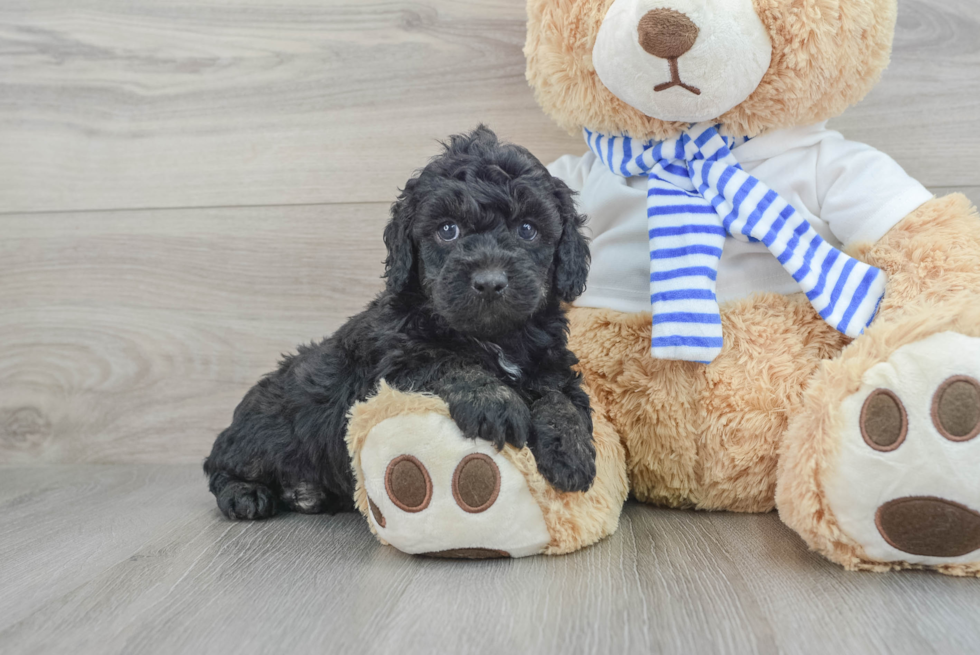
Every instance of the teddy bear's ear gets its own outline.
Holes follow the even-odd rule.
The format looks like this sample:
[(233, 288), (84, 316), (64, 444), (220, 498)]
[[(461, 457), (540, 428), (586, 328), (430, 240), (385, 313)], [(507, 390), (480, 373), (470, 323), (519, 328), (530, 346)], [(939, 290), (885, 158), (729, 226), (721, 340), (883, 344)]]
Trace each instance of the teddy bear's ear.
[(587, 218), (577, 212), (574, 201), (574, 194), (565, 183), (557, 178), (552, 178), (555, 188), (554, 192), (561, 217), (562, 231), (555, 253), (554, 278), (554, 288), (559, 299), (570, 303), (584, 292), (590, 264), (590, 255), (587, 238), (580, 232)]

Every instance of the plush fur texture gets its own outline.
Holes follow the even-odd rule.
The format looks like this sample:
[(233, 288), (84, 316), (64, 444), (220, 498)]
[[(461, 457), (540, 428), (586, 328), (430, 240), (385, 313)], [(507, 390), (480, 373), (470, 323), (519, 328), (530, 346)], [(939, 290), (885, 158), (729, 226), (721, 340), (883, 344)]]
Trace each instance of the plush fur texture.
[(608, 310), (577, 308), (570, 313), (572, 330), (570, 344), (581, 360), (580, 366), (593, 392), (593, 404), (603, 405), (624, 442), (632, 491), (638, 500), (670, 506), (750, 512), (773, 510), (777, 451), (789, 419), (800, 402), (803, 387), (822, 360), (835, 356), (849, 340), (820, 319), (801, 293), (790, 296), (766, 294), (721, 307), (726, 346), (711, 366), (653, 359), (649, 354), (650, 314), (624, 314)]
[[(596, 451), (596, 482), (588, 491), (572, 493), (558, 492), (539, 472), (534, 456), (528, 448), (519, 449), (507, 444), (502, 453), (523, 475), (534, 498), (541, 508), (551, 539), (543, 554), (555, 555), (573, 552), (616, 532), (622, 507), (629, 492), (623, 448), (618, 435), (609, 422), (602, 407), (593, 404), (594, 436)], [(449, 408), (443, 400), (431, 394), (398, 392), (382, 382), (376, 394), (366, 401), (358, 403), (352, 409), (347, 438), (357, 482), (354, 497), (357, 508), (367, 518), (369, 510), (368, 499), (364, 486), (359, 454), (372, 428), (383, 421), (407, 415), (433, 413), (449, 417)], [(377, 535), (373, 525), (368, 521), (372, 531)]]
[[(726, 135), (755, 136), (767, 130), (815, 123), (839, 115), (846, 107), (860, 101), (876, 83), (888, 63), (897, 11), (897, 0), (753, 0), (757, 13), (768, 31), (773, 46), (770, 67), (760, 83), (747, 99), (717, 119)], [(677, 135), (688, 123), (664, 121), (649, 117), (615, 97), (599, 80), (592, 63), (592, 50), (603, 18), (614, 0), (532, 0), (528, 1), (527, 76), (543, 109), (561, 126), (577, 137), (583, 127), (609, 134), (626, 134), (635, 138), (666, 139)]]
[(585, 219), (576, 213), (570, 191), (523, 148), (499, 143), (492, 131), (481, 127), (471, 134), (452, 138), (445, 150), (408, 183), (395, 205), (384, 236), (388, 249), (386, 290), (364, 311), (319, 344), (303, 347), (250, 390), (236, 410), (232, 425), (220, 434), (204, 467), (220, 510), (230, 518), (251, 519), (267, 517), (284, 508), (308, 513), (352, 510), (355, 485), (345, 439), (349, 408), (373, 394), (382, 378), (397, 389), (434, 393), (446, 402), (451, 415), (466, 436), (530, 449), (543, 476), (560, 491), (584, 491), (592, 485), (596, 469), (589, 400), (573, 367), (578, 362), (566, 346), (567, 322), (562, 305), (583, 291), (588, 269), (588, 247), (579, 229)]

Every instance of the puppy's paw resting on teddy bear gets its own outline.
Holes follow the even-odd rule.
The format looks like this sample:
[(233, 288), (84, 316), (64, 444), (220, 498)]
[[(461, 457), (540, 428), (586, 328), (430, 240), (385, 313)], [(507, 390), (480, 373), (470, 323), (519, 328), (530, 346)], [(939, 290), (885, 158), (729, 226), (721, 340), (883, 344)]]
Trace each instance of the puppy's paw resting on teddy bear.
[[(785, 441), (777, 498), (782, 517), (814, 547), (849, 568), (881, 570), (891, 568), (926, 567), (957, 575), (980, 575), (980, 429), (980, 333), (970, 336), (957, 331), (941, 331), (916, 339), (930, 321), (926, 316), (915, 322), (868, 331), (868, 343), (856, 343), (817, 375), (802, 415), (795, 418)], [(827, 383), (852, 392), (842, 395), (836, 408), (815, 401)]]
[(475, 385), (461, 388), (457, 386), (449, 387), (442, 395), (448, 404), (452, 418), (465, 435), (491, 442), (499, 451), (506, 443), (521, 449), (527, 444), (532, 416), (521, 398), (513, 389), (498, 383), (489, 385)]
[[(627, 488), (624, 454), (620, 440), (603, 414), (595, 419), (596, 446), (586, 453), (599, 474), (578, 462), (568, 466), (577, 472), (566, 476), (583, 487), (595, 480), (586, 493), (563, 493), (554, 488), (539, 471), (532, 450), (507, 444), (500, 452), (487, 440), (468, 438), (452, 418), (446, 401), (433, 395), (399, 392), (382, 383), (376, 395), (352, 409), (347, 439), (356, 478), (355, 502), (380, 540), (406, 553), (458, 558), (517, 557), (541, 553), (558, 554), (580, 549), (615, 531)], [(539, 411), (537, 421), (541, 429), (537, 434), (552, 450), (565, 440), (553, 431), (544, 436), (544, 425), (557, 430), (570, 418)]]
[(590, 427), (580, 412), (566, 397), (559, 393), (553, 393), (537, 401), (531, 409), (532, 430), (529, 444), (540, 472), (549, 483), (559, 491), (572, 492), (585, 492), (592, 486), (596, 473), (596, 453)]

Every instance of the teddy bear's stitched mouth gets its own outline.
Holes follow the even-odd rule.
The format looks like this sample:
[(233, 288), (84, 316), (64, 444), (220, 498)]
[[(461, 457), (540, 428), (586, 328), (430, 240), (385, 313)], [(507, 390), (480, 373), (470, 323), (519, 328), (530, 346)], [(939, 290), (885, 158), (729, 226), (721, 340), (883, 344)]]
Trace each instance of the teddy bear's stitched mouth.
[(672, 57), (668, 59), (671, 75), (671, 80), (667, 82), (658, 85), (654, 87), (654, 92), (660, 92), (675, 87), (680, 87), (696, 95), (702, 94), (699, 88), (686, 84), (680, 78), (678, 61), (678, 57)]

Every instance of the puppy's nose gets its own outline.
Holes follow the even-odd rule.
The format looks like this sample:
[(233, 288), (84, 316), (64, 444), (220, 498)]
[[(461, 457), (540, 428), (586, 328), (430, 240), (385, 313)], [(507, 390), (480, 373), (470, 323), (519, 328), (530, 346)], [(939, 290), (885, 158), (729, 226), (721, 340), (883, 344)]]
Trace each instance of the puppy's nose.
[(508, 285), (508, 277), (502, 270), (496, 269), (484, 269), (473, 274), (472, 279), (472, 286), (474, 290), (486, 298), (492, 298), (501, 294)]
[(699, 34), (699, 27), (684, 14), (675, 10), (666, 8), (650, 10), (639, 22), (639, 41), (642, 48), (650, 54), (663, 59), (672, 59), (680, 57), (692, 48)]

